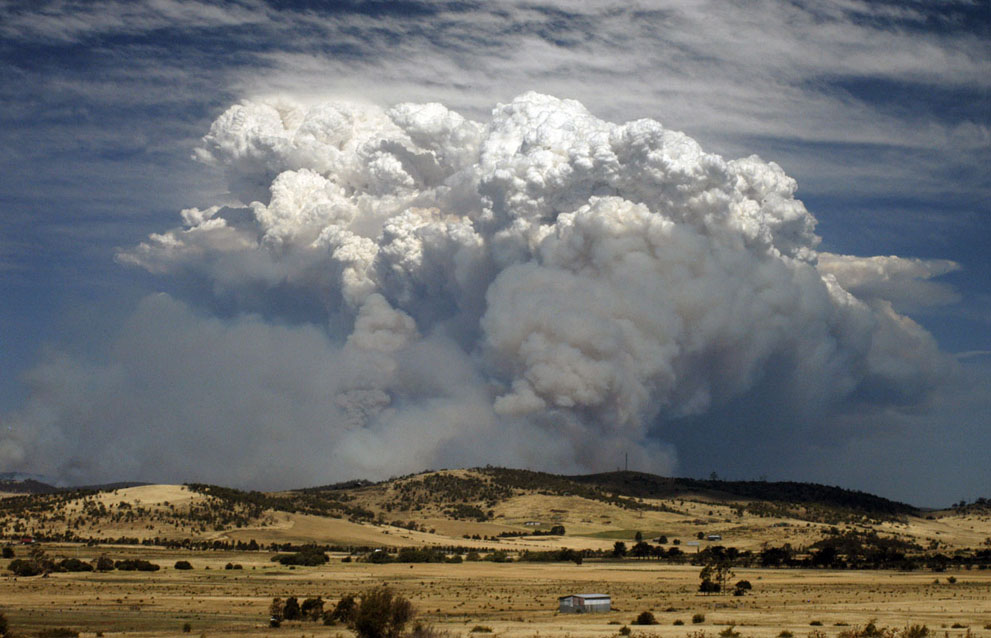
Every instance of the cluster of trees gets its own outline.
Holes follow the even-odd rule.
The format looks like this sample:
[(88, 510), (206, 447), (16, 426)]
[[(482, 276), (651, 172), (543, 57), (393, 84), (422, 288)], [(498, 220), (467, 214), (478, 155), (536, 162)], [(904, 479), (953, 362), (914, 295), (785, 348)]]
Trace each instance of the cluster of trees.
[(374, 512), (352, 504), (353, 497), (344, 492), (331, 488), (298, 490), (275, 495), (254, 491), (245, 491), (219, 486), (195, 483), (186, 484), (190, 490), (213, 497), (222, 507), (241, 506), (258, 513), (268, 510), (307, 514), (335, 518), (346, 518), (354, 522), (369, 521), (375, 519)]
[(541, 551), (535, 551), (525, 550), (519, 556), (517, 560), (527, 562), (573, 562), (577, 565), (581, 565), (584, 561), (586, 554), (591, 555), (595, 552), (580, 551), (568, 548), (563, 548), (559, 550)]
[(33, 545), (30, 550), (27, 558), (20, 558), (12, 560), (8, 565), (8, 570), (16, 576), (32, 576), (63, 572), (82, 572), (119, 570), (124, 571), (158, 571), (161, 566), (142, 559), (132, 559), (114, 560), (103, 554), (91, 562), (86, 562), (76, 558), (54, 558), (49, 556), (41, 545)]
[[(722, 558), (711, 558), (702, 568), (699, 575), (700, 580), (699, 591), (704, 594), (712, 594), (724, 592), (728, 592), (728, 583), (735, 575), (732, 569), (732, 562), (724, 557)], [(752, 584), (747, 580), (739, 580), (735, 585), (732, 592), (734, 596), (742, 596), (752, 589)]]
[[(425, 505), (441, 503), (455, 505), (469, 503), (484, 503), (486, 507), (490, 508), (513, 495), (513, 490), (490, 479), (486, 480), (478, 477), (431, 473), (412, 477), (407, 480), (399, 479), (393, 482), (394, 496), (382, 505), (388, 511), (396, 510), (407, 511), (419, 510)], [(471, 516), (461, 516), (458, 518), (474, 518)]]
[[(645, 559), (666, 560), (673, 563), (681, 563), (687, 561), (687, 555), (679, 548), (674, 546), (666, 548), (661, 545), (652, 545), (643, 540), (641, 536), (632, 548), (628, 549), (625, 542), (617, 540), (610, 555), (614, 558), (623, 558), (629, 556), (640, 559)], [(667, 540), (664, 536), (663, 541)]]
[(411, 602), (386, 585), (365, 591), (361, 595), (345, 594), (332, 609), (328, 608), (321, 596), (307, 598), (300, 603), (295, 595), (286, 599), (274, 598), (270, 606), (270, 626), (279, 628), (284, 621), (321, 621), (326, 625), (343, 624), (356, 632), (359, 638), (397, 638), (402, 635), (407, 624), (417, 615)]
[(278, 597), (274, 598), (270, 606), (270, 625), (274, 627), (280, 626), (282, 621), (306, 620), (313, 621), (324, 620), (327, 613), (324, 609), (324, 602), (321, 596), (306, 598), (301, 604), (296, 596), (290, 596), (284, 601)]
[(665, 511), (674, 512), (677, 511), (665, 505), (645, 503), (641, 500), (622, 494), (629, 494), (624, 486), (597, 484), (596, 480), (604, 475), (566, 477), (528, 470), (488, 467), (475, 469), (493, 479), (499, 484), (519, 491), (535, 491), (544, 495), (577, 496), (614, 505), (625, 509), (634, 510)]
[(324, 564), (329, 561), (329, 556), (320, 548), (316, 546), (305, 546), (298, 551), (291, 554), (280, 554), (272, 557), (272, 562), (278, 562), (283, 565), (315, 566)]
[(122, 560), (114, 561), (114, 568), (123, 571), (158, 571), (160, 566), (143, 559), (126, 559)]
[(510, 538), (528, 536), (564, 536), (566, 532), (564, 525), (554, 525), (548, 530), (516, 531), (505, 531), (498, 534), (498, 538)]
[(484, 522), (490, 519), (493, 514), (491, 511), (487, 512), (476, 506), (463, 503), (457, 503), (447, 507), (443, 512), (452, 518), (462, 520), (474, 520), (478, 522)]

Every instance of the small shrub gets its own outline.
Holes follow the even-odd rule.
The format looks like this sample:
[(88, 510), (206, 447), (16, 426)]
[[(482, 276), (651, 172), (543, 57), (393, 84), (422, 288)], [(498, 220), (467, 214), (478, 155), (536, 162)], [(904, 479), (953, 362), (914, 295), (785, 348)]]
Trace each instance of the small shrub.
[(620, 628), (619, 633), (619, 635), (626, 636), (630, 636), (632, 632), (630, 628), (629, 627), (624, 625), (624, 626)]
[(783, 630), (778, 634), (778, 638), (793, 638), (794, 634), (788, 630)]
[(951, 628), (958, 629), (962, 628), (966, 628), (967, 626), (962, 624), (958, 622), (956, 622), (951, 625)]
[(676, 619), (673, 623), (673, 625), (678, 626), (682, 626), (684, 625), (684, 621), (680, 619)]
[(193, 569), (193, 568), (189, 561), (183, 560), (178, 560), (174, 565), (174, 569), (179, 570), (189, 570)]
[(13, 548), (5, 545), (2, 549), (2, 558), (6, 559), (10, 559), (14, 558), (14, 552)]
[(742, 634), (734, 630), (734, 626), (730, 625), (719, 632), (719, 636), (723, 638), (741, 638)]
[(649, 611), (645, 611), (640, 613), (636, 619), (631, 624), (638, 625), (654, 625), (659, 624), (654, 615)]
[(79, 632), (70, 628), (62, 627), (58, 627), (56, 628), (51, 628), (42, 630), (38, 632), (38, 638), (78, 638)]
[(8, 632), (9, 626), (8, 621), (5, 615), (0, 611), (0, 636), (6, 636)]
[(190, 633), (192, 628), (191, 623), (187, 622), (182, 625), (182, 632), (185, 633)]
[(419, 622), (414, 625), (412, 631), (408, 634), (408, 638), (450, 638), (450, 634), (448, 632), (438, 630), (431, 625), (425, 625)]
[(814, 620), (809, 623), (811, 627), (812, 626), (821, 626), (824, 624), (820, 621), (818, 620)]
[(487, 626), (479, 625), (475, 625), (470, 631), (470, 633), (492, 633), (492, 628)]
[(929, 634), (928, 626), (922, 625), (912, 625), (905, 628), (901, 635), (902, 638), (926, 638)]
[(956, 577), (952, 576), (950, 576), (946, 578), (946, 579), (949, 584), (955, 584), (957, 581)]
[(692, 623), (695, 624), (700, 624), (705, 622), (705, 615), (700, 613), (699, 613), (692, 615)]

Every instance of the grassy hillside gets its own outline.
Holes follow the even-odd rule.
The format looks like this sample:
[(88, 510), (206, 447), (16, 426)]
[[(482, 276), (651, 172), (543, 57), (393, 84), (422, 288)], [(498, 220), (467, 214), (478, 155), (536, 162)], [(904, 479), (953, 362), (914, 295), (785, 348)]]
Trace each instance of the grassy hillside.
[[(392, 547), (431, 545), (493, 547), (493, 542), (513, 553), (547, 548), (606, 551), (617, 541), (665, 538), (684, 547), (710, 535), (722, 537), (717, 543), (752, 552), (768, 545), (806, 548), (836, 534), (872, 534), (931, 551), (984, 547), (991, 534), (991, 510), (984, 501), (941, 512), (921, 512), (912, 506), (864, 493), (821, 485), (786, 482), (743, 482), (661, 477), (637, 472), (614, 472), (581, 476), (562, 476), (525, 470), (488, 467), (419, 473), (379, 482), (356, 481), (281, 492), (256, 492), (203, 484), (118, 486), (9, 496), (0, 500), (0, 536), (10, 539), (32, 536), (52, 540), (186, 544), (249, 543), (263, 544), (306, 543)], [(714, 544), (703, 539), (701, 548)]]

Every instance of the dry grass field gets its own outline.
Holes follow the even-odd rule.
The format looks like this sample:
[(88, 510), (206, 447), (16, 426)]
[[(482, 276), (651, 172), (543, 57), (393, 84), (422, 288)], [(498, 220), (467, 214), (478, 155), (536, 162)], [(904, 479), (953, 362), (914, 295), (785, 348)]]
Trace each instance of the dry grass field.
[[(344, 563), (338, 554), (325, 566), (288, 568), (271, 562), (269, 552), (184, 552), (150, 548), (49, 546), (50, 553), (90, 560), (102, 553), (120, 557), (144, 558), (165, 567), (160, 572), (56, 573), (44, 578), (0, 577), (0, 602), (16, 635), (30, 635), (47, 628), (68, 627), (93, 636), (174, 636), (186, 622), (197, 636), (352, 636), (346, 629), (308, 622), (290, 622), (275, 630), (267, 626), (268, 608), (273, 597), (322, 597), (333, 604), (342, 595), (387, 583), (414, 602), (420, 618), (453, 636), (553, 637), (614, 636), (642, 611), (652, 611), (660, 625), (632, 627), (635, 636), (684, 636), (700, 630), (713, 638), (732, 625), (742, 636), (773, 637), (786, 630), (801, 638), (816, 630), (830, 637), (873, 620), (879, 627), (924, 624), (938, 636), (991, 636), (991, 571), (921, 572), (738, 569), (735, 576), (753, 582), (754, 590), (744, 597), (698, 595), (698, 568), (636, 561), (554, 564), (526, 563), (396, 564)], [(556, 613), (557, 596), (577, 592), (610, 593), (615, 610), (607, 614), (571, 615)], [(184, 572), (171, 567), (178, 560), (187, 559), (195, 568)], [(229, 562), (243, 565), (241, 570), (224, 569)], [(705, 622), (692, 624), (695, 614), (704, 614)], [(491, 633), (470, 631), (476, 627), (491, 628)]]
[[(617, 540), (632, 546), (637, 534), (668, 549), (677, 546), (690, 554), (717, 545), (758, 554), (765, 548), (787, 545), (800, 554), (829, 535), (874, 535), (915, 547), (918, 554), (969, 555), (991, 545), (991, 511), (985, 505), (930, 513), (903, 509), (894, 514), (862, 510), (843, 505), (771, 500), (760, 502), (711, 490), (652, 496), (604, 488), (593, 491), (555, 476), (536, 486), (498, 483), (498, 475), (458, 470), (405, 477), (380, 484), (265, 495), (232, 494), (179, 485), (148, 485), (67, 496), (11, 497), (0, 501), (0, 535), (9, 540), (34, 535), (50, 539), (69, 532), (91, 543), (43, 543), (49, 558), (141, 558), (161, 566), (162, 570), (61, 573), (21, 578), (0, 570), (0, 606), (15, 637), (32, 638), (47, 629), (68, 628), (90, 638), (180, 636), (188, 623), (189, 635), (205, 638), (236, 636), (311, 638), (353, 636), (345, 627), (293, 621), (271, 629), (268, 622), (271, 599), (322, 597), (329, 609), (342, 596), (387, 584), (414, 603), (420, 620), (433, 626), (441, 637), (570, 638), (617, 636), (627, 626), (633, 635), (688, 638), (755, 637), (837, 638), (873, 621), (877, 627), (926, 626), (935, 638), (991, 637), (991, 570), (956, 566), (934, 573), (923, 559), (914, 571), (736, 568), (732, 581), (747, 579), (754, 589), (743, 596), (698, 594), (700, 567), (654, 560), (606, 559)], [(272, 561), (271, 551), (191, 550), (136, 544), (150, 539), (236, 546), (253, 540), (263, 548), (284, 543), (373, 548), (427, 547), (504, 550), (512, 557), (523, 551), (573, 549), (594, 553), (580, 565), (568, 562), (371, 563), (334, 552), (326, 565), (288, 567)], [(610, 594), (615, 609), (608, 614), (558, 614), (557, 597), (580, 592)], [(644, 610), (653, 613), (659, 624), (635, 627), (631, 622)], [(32, 546), (16, 544), (14, 558), (28, 558)], [(174, 569), (178, 560), (190, 561), (193, 570)], [(566, 527), (565, 535), (548, 535), (553, 525)], [(719, 534), (719, 541), (697, 540), (699, 535)], [(111, 544), (124, 537), (130, 544)]]

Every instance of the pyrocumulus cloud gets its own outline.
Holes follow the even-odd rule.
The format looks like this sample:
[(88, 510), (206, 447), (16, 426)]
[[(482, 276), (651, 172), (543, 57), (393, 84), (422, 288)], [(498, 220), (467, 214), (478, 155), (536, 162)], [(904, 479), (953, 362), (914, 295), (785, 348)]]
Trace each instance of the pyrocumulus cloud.
[(303, 484), (361, 476), (372, 478), (432, 467), (492, 463), (568, 471), (612, 469), (627, 450), (640, 469), (673, 472), (678, 455), (659, 433), (684, 417), (701, 418), (743, 396), (765, 394), (766, 410), (798, 415), (794, 428), (828, 428), (829, 417), (865, 409), (918, 409), (952, 364), (923, 329), (898, 311), (953, 299), (952, 291), (927, 280), (955, 268), (955, 263), (818, 254), (814, 218), (794, 195), (798, 184), (776, 164), (754, 156), (731, 160), (705, 152), (692, 138), (647, 119), (619, 124), (599, 120), (578, 103), (530, 92), (495, 108), (488, 123), (472, 122), (439, 104), (402, 104), (389, 109), (350, 103), (302, 105), (285, 98), (233, 105), (214, 122), (195, 157), (227, 175), (232, 201), (182, 212), (182, 224), (117, 255), (120, 262), (192, 283), (188, 300), (158, 294), (140, 304), (103, 364), (85, 364), (57, 354), (31, 374), (31, 398), (0, 437), (0, 463), (79, 480), (130, 479), (227, 481), (246, 485)]

